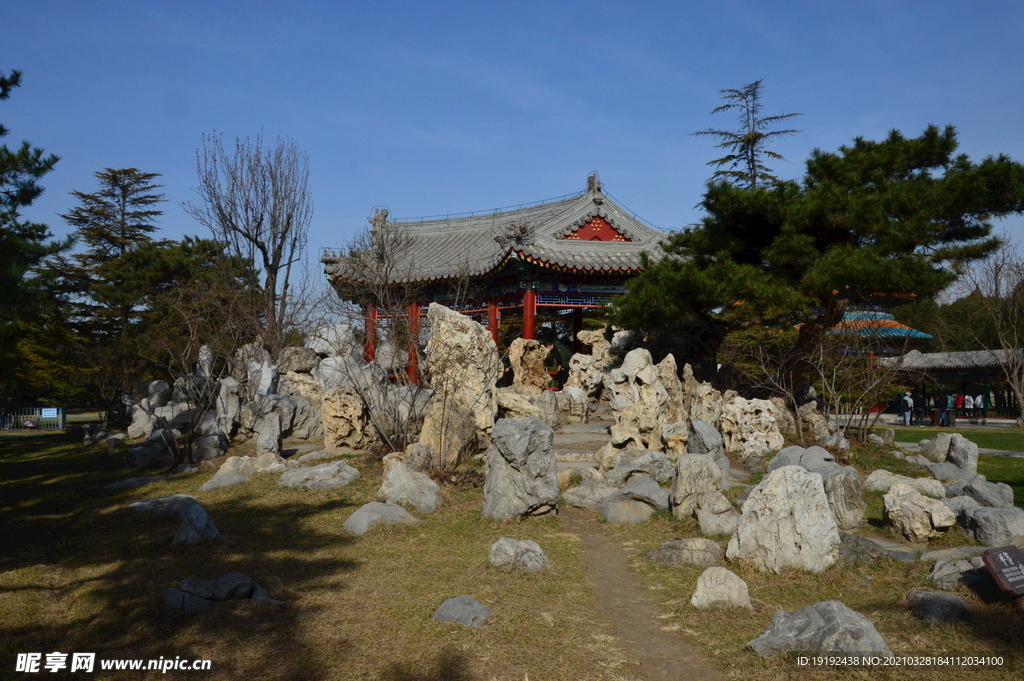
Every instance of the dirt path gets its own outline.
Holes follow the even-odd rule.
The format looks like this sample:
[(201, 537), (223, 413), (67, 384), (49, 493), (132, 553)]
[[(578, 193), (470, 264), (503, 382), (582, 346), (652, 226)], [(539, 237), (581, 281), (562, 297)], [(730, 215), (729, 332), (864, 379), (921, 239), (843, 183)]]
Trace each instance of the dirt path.
[(664, 620), (657, 617), (664, 613), (645, 591), (637, 578), (628, 570), (626, 555), (622, 547), (604, 538), (589, 513), (563, 506), (562, 512), (568, 530), (580, 537), (584, 549), (587, 576), (594, 586), (596, 610), (612, 628), (612, 632), (640, 662), (638, 676), (646, 681), (678, 681), (682, 679), (697, 681), (725, 681), (726, 675), (714, 667), (676, 633), (662, 629)]

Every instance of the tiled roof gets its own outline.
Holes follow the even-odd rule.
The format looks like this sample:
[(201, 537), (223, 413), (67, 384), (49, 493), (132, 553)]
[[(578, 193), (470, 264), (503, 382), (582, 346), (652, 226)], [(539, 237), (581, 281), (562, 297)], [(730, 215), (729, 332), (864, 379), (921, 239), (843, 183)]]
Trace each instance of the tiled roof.
[(872, 337), (895, 338), (909, 338), (919, 340), (927, 340), (933, 337), (928, 334), (914, 329), (898, 322), (891, 313), (879, 311), (849, 311), (844, 316), (841, 322), (828, 333), (833, 334), (853, 334)]
[[(1005, 358), (1005, 350), (984, 350), (953, 352), (924, 353), (914, 350), (905, 354), (900, 358), (892, 358), (892, 362), (897, 360), (902, 368), (926, 371), (930, 369), (987, 369), (999, 368), (1001, 363)], [(1019, 350), (1010, 352), (1022, 352)]]
[[(401, 245), (396, 248), (389, 278), (396, 283), (421, 282), (470, 276), (483, 276), (495, 270), (509, 259), (517, 258), (542, 266), (571, 271), (590, 272), (636, 272), (642, 270), (641, 253), (646, 252), (655, 261), (663, 255), (658, 243), (669, 236), (647, 225), (612, 200), (598, 188), (586, 192), (553, 202), (509, 210), (442, 219), (398, 220), (377, 224), (376, 230), (390, 230)], [(565, 239), (565, 235), (596, 216), (605, 220), (629, 241), (588, 241)], [(341, 278), (363, 279), (352, 259), (341, 253), (324, 253), (325, 273)]]

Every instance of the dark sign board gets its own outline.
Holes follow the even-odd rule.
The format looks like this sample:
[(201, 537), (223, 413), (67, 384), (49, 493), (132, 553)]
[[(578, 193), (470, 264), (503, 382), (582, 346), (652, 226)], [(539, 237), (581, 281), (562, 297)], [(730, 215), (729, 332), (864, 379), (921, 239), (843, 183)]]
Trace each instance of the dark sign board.
[(999, 587), (1005, 592), (1020, 596), (1024, 595), (1024, 553), (1014, 545), (988, 549), (983, 556), (983, 561), (995, 579)]

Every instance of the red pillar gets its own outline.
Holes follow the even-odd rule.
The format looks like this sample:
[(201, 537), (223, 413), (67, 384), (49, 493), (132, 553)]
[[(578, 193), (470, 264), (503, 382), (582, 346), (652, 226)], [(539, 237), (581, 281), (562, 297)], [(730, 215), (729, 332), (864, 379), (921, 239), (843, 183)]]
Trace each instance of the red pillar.
[(581, 353), (583, 344), (577, 337), (579, 332), (582, 331), (583, 317), (583, 308), (573, 308), (573, 349), (574, 353)]
[(495, 300), (490, 300), (487, 307), (488, 319), (488, 328), (496, 346), (498, 345), (499, 335), (499, 328), (498, 309)]
[(522, 337), (526, 339), (535, 339), (535, 333), (536, 297), (536, 292), (532, 290), (528, 290), (524, 292), (523, 301), (523, 320)]
[(366, 361), (373, 361), (375, 357), (377, 327), (378, 311), (375, 305), (369, 305), (367, 308), (364, 332), (365, 338), (365, 351)]
[(420, 305), (415, 302), (409, 306), (408, 329), (409, 335), (408, 376), (411, 382), (415, 384), (419, 384), (418, 365), (418, 343), (419, 337)]

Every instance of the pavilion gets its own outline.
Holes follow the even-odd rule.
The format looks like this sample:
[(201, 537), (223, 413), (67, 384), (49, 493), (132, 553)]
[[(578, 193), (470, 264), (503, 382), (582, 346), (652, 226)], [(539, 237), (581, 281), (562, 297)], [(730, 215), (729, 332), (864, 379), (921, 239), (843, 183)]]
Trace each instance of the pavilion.
[[(594, 314), (624, 292), (625, 283), (644, 269), (644, 253), (652, 263), (663, 256), (658, 244), (669, 235), (650, 226), (606, 194), (595, 172), (587, 180), (587, 190), (557, 199), (485, 212), (416, 219), (388, 220), (388, 210), (376, 210), (371, 219), (371, 243), (391, 243), (375, 258), (365, 258), (366, 251), (325, 251), (322, 258), (326, 274), (338, 283), (371, 285), (383, 276), (388, 286), (404, 291), (403, 310), (381, 310), (377, 304), (363, 304), (366, 316), (366, 351), (369, 359), (375, 357), (378, 326), (385, 316), (407, 315), (410, 336), (417, 337), (421, 319), (430, 302), (441, 303), (484, 321), (498, 344), (500, 323), (517, 323), (522, 337), (533, 340), (542, 319), (571, 319), (574, 351), (581, 350), (575, 334), (582, 329), (583, 316)], [(412, 373), (416, 349), (410, 346), (409, 369)]]

